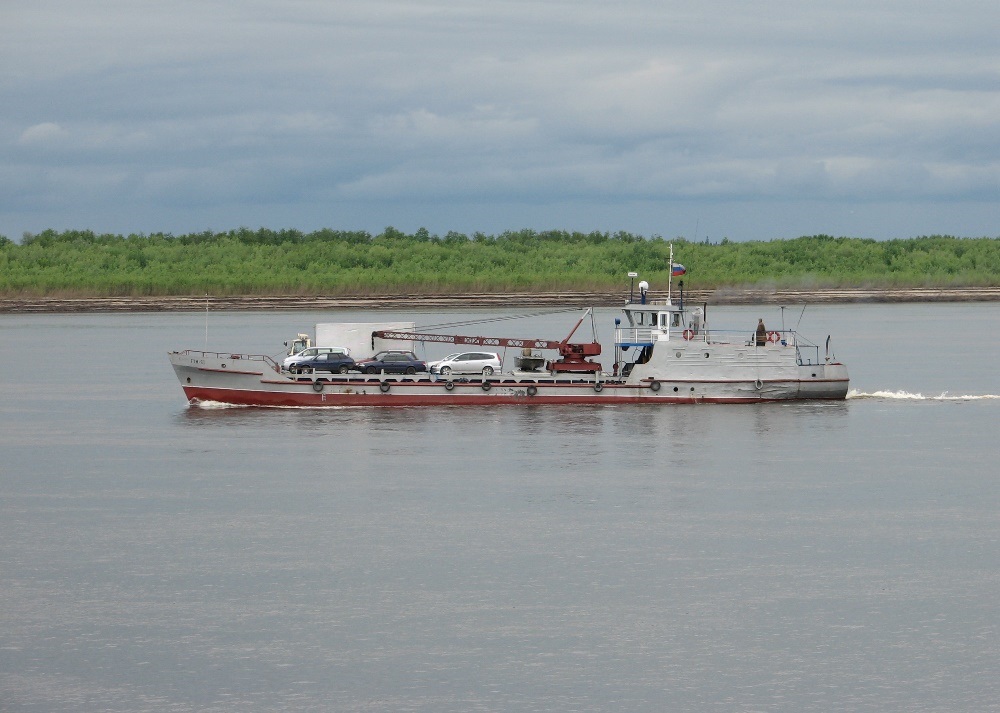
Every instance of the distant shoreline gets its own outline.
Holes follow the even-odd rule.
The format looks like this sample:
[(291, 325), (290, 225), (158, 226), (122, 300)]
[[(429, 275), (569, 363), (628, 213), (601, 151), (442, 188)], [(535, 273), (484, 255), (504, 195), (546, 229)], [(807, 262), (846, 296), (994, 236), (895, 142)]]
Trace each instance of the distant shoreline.
[[(532, 293), (401, 294), (342, 296), (331, 297), (319, 295), (116, 297), (65, 298), (61, 297), (0, 297), (0, 314), (49, 313), (160, 312), (213, 310), (218, 311), (272, 310), (415, 309), (450, 309), (552, 306), (579, 307), (621, 306), (628, 294), (620, 291), (612, 293), (564, 292)], [(753, 288), (723, 288), (707, 291), (686, 291), (685, 300), (720, 305), (769, 304), (979, 302), (1000, 300), (1000, 287), (968, 288), (877, 288), (792, 290)], [(649, 300), (664, 300), (664, 291), (650, 291)], [(680, 296), (675, 289), (674, 300)]]

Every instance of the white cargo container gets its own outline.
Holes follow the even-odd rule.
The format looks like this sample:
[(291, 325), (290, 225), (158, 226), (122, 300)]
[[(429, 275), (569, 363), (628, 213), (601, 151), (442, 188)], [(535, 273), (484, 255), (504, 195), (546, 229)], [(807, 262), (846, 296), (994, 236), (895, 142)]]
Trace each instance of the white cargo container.
[(357, 361), (373, 356), (376, 352), (388, 349), (413, 350), (415, 342), (409, 341), (375, 339), (373, 348), (372, 331), (389, 330), (412, 331), (416, 324), (412, 322), (372, 322), (368, 323), (316, 323), (316, 346), (338, 346), (347, 347), (352, 357)]
[(413, 351), (414, 341), (375, 339), (373, 348), (372, 332), (381, 330), (404, 331), (413, 331), (415, 324), (411, 322), (366, 322), (364, 323), (316, 323), (315, 328), (315, 336), (312, 340), (307, 335), (299, 334), (297, 339), (285, 343), (289, 348), (289, 355), (296, 353), (307, 347), (345, 347), (356, 361), (373, 356), (376, 352), (389, 349)]

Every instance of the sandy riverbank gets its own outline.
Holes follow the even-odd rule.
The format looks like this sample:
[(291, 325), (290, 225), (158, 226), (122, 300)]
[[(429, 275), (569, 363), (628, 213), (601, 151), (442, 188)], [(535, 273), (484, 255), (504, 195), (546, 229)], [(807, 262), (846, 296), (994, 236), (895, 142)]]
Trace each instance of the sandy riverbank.
[[(559, 306), (573, 307), (620, 306), (627, 296), (623, 293), (558, 292), (554, 293), (525, 293), (441, 295), (416, 295), (412, 294), (341, 296), (207, 296), (62, 298), (0, 297), (0, 313), (78, 313), (172, 311), (221, 310), (331, 310), (355, 308), (368, 310), (391, 309), (442, 309)], [(723, 288), (711, 291), (687, 291), (685, 300), (715, 304), (779, 304), (947, 302), (1000, 301), (1000, 287), (984, 288), (840, 289), (788, 290)], [(663, 300), (665, 292), (650, 292), (650, 300)]]

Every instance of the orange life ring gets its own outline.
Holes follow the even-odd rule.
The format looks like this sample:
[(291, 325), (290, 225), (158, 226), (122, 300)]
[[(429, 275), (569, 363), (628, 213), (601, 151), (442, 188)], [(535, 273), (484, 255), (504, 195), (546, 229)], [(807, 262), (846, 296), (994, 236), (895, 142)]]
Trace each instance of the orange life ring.
[(694, 331), (690, 329), (685, 329), (683, 332), (683, 336), (684, 340), (689, 340), (693, 339), (694, 335)]
[(778, 342), (780, 339), (780, 335), (777, 331), (772, 331), (767, 333), (767, 340), (773, 344)]

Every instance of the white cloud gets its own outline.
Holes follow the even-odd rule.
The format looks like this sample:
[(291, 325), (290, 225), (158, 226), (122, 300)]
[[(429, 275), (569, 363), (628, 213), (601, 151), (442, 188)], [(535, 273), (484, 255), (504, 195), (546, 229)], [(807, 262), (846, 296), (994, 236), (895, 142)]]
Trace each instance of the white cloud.
[(21, 134), (18, 143), (22, 145), (34, 145), (39, 146), (50, 145), (61, 142), (68, 136), (68, 132), (61, 127), (58, 123), (52, 122), (44, 122), (27, 127)]

